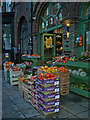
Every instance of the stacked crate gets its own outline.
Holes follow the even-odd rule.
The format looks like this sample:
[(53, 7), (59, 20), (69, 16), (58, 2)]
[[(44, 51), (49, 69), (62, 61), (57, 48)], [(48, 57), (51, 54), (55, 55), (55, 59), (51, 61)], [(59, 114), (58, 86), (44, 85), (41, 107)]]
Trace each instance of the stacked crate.
[(28, 95), (29, 101), (33, 106), (33, 107), (37, 108), (37, 104), (36, 91), (36, 80), (35, 76), (33, 76), (29, 79), (28, 84), (29, 82), (28, 89)]
[(43, 114), (47, 116), (52, 114), (59, 113), (59, 109), (60, 105), (59, 106), (60, 102), (59, 101), (60, 97), (60, 93), (59, 90), (60, 92), (59, 87), (60, 89), (59, 84), (59, 77), (54, 78), (53, 80), (49, 79), (45, 79), (41, 80), (37, 78), (39, 77), (37, 77), (36, 82), (37, 96), (38, 110), (42, 111)]
[(27, 101), (29, 101), (28, 96), (28, 82), (25, 82), (25, 80), (28, 80), (28, 75), (22, 75), (18, 77), (18, 84), (19, 94)]
[(23, 98), (23, 91), (22, 82), (20, 81), (18, 81), (18, 85), (19, 93)]
[(69, 83), (70, 85), (69, 78), (69, 71), (66, 71), (62, 72), (57, 72), (57, 74), (56, 75), (60, 77), (60, 95), (65, 95), (69, 94)]
[(18, 77), (19, 75), (23, 75), (22, 69), (19, 71), (12, 71), (12, 68), (10, 71), (10, 83), (12, 86), (17, 85), (18, 85)]
[(28, 84), (26, 83), (20, 82), (20, 80), (18, 86), (19, 90), (19, 94), (27, 101), (29, 101), (28, 96)]
[(23, 96), (23, 98), (27, 101), (29, 101), (28, 94), (28, 82), (23, 81), (22, 84)]

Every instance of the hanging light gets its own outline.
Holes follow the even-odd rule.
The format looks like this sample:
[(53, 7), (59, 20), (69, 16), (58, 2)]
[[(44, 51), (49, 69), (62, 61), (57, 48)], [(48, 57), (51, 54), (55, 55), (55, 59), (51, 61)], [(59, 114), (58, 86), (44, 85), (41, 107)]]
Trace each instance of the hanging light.
[(69, 38), (69, 34), (71, 33), (67, 32), (67, 38)]

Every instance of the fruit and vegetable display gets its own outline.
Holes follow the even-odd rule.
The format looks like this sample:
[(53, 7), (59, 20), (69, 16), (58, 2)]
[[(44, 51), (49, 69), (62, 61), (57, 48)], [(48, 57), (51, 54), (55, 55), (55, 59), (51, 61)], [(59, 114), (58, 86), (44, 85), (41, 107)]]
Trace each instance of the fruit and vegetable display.
[(76, 46), (82, 46), (83, 45), (82, 40), (82, 38), (80, 34), (78, 34), (76, 40), (76, 44), (75, 42)]
[[(59, 78), (60, 77), (57, 77), (53, 74), (48, 74), (48, 73), (44, 75), (38, 74), (38, 75), (36, 79), (36, 83), (37, 97), (38, 109), (42, 111), (44, 114), (44, 115), (48, 115), (54, 113), (59, 112), (59, 106), (60, 102), (59, 104), (60, 93)], [(43, 98), (40, 97), (43, 96)], [(46, 98), (48, 97), (49, 99)]]
[(9, 69), (13, 66), (15, 65), (13, 64), (15, 63), (6, 61), (4, 64), (4, 69), (10, 70)]
[(25, 64), (27, 65), (31, 65), (34, 64), (30, 61), (25, 61)]
[(54, 62), (66, 63), (67, 60), (69, 60), (69, 58), (65, 56), (63, 56), (61, 57)]
[(90, 88), (87, 87), (89, 86), (84, 83), (77, 83), (79, 84), (75, 83), (70, 83), (70, 85), (76, 88), (78, 88), (82, 90), (84, 90), (90, 92)]
[(58, 72), (62, 72), (67, 71), (69, 70), (64, 67), (55, 67), (57, 66), (51, 67), (46, 66), (42, 66), (37, 70), (39, 71), (43, 72), (41, 71), (48, 73), (54, 73), (58, 71)]
[(31, 76), (29, 80), (28, 81), (28, 93), (29, 101), (36, 109), (37, 107), (37, 100), (36, 87), (36, 77), (35, 76)]
[(31, 54), (23, 54), (22, 57), (27, 58), (39, 58), (41, 57), (37, 54), (29, 55)]
[(89, 62), (90, 62), (90, 54), (89, 56), (90, 53), (88, 52), (82, 52), (80, 57), (77, 58), (78, 61)]
[(54, 66), (54, 67), (42, 66), (37, 70), (39, 71), (43, 71), (49, 73), (53, 73), (57, 71), (55, 70), (59, 67)]
[(71, 74), (83, 77), (86, 77), (87, 76), (87, 72), (86, 72), (81, 68), (77, 69), (79, 70), (75, 70), (69, 69), (69, 71)]

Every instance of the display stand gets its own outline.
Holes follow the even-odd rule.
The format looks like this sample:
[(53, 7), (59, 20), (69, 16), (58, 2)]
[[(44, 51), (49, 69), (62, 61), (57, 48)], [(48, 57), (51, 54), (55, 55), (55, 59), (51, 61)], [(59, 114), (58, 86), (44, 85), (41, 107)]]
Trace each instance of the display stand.
[[(84, 83), (88, 85), (89, 88), (90, 81), (89, 78), (90, 74), (89, 76), (90, 67), (90, 63), (86, 62), (82, 62), (80, 61), (76, 62), (72, 61), (68, 61), (65, 63), (55, 63), (55, 66), (63, 66), (69, 69), (72, 68), (73, 69), (77, 69), (81, 68), (85, 70), (86, 72), (87, 70), (87, 76), (85, 77), (79, 76), (81, 75), (77, 76), (77, 75), (70, 74), (70, 83), (73, 82), (78, 83), (79, 84), (83, 82)], [(70, 91), (78, 94), (83, 96), (87, 98), (90, 98), (90, 92), (79, 88), (74, 87), (70, 85)]]
[(34, 63), (31, 65), (27, 65), (27, 67), (34, 67), (38, 66), (38, 64), (39, 56), (37, 59), (36, 57), (32, 58), (23, 58), (22, 56), (22, 60), (25, 61), (32, 61)]

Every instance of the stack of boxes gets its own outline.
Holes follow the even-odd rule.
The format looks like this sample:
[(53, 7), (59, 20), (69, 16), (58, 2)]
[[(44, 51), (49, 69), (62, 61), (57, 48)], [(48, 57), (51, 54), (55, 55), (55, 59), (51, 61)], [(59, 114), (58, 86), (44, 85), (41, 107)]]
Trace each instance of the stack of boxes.
[(48, 115), (59, 112), (59, 109), (60, 105), (59, 107), (60, 101), (59, 103), (60, 95), (60, 91), (59, 93), (60, 89), (59, 82), (59, 77), (57, 77), (51, 80), (52, 79), (46, 79), (40, 80), (37, 76), (36, 81), (36, 85), (37, 93), (37, 97), (38, 109), (43, 112), (44, 115)]
[(23, 80), (22, 84), (23, 92), (23, 98), (27, 101), (29, 101), (28, 94), (28, 84), (29, 86), (28, 82), (27, 82)]
[(19, 75), (23, 75), (22, 69), (18, 71), (13, 71), (11, 68), (10, 73), (10, 83), (12, 86), (17, 85), (18, 85), (18, 77)]
[(19, 82), (18, 80), (18, 82), (19, 94), (27, 101), (29, 101), (28, 96), (28, 85), (29, 87), (28, 80), (28, 75), (22, 75), (18, 77)]
[(55, 75), (59, 76), (60, 80), (60, 95), (65, 95), (69, 94), (69, 83), (70, 85), (69, 78), (69, 71), (65, 71), (63, 72), (57, 72), (57, 74)]
[(37, 108), (37, 104), (36, 91), (36, 78), (37, 77), (33, 76), (29, 79), (28, 84), (29, 82), (28, 89), (28, 94), (29, 102), (36, 108)]

